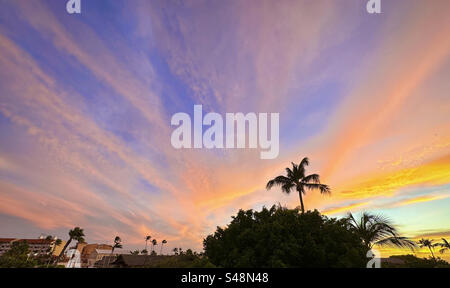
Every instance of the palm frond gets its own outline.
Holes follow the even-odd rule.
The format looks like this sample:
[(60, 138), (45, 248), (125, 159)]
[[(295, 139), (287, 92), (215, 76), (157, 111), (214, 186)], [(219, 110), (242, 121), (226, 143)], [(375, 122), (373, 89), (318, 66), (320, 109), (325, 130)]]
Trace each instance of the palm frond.
[(449, 249), (450, 249), (450, 245), (448, 241), (444, 238), (441, 239), (445, 242), (440, 244), (442, 246), (440, 247), (445, 247)]
[(285, 194), (290, 194), (292, 188), (295, 187), (295, 184), (291, 182), (289, 182), (285, 183), (285, 184), (281, 186), (282, 192), (287, 193)]
[(413, 250), (416, 248), (416, 244), (411, 240), (405, 237), (396, 237), (392, 236), (392, 237), (385, 238), (374, 243), (374, 245), (385, 246), (392, 246), (402, 248), (409, 248)]
[(294, 174), (292, 170), (288, 167), (286, 169), (287, 177), (292, 178), (294, 177)]
[(298, 169), (298, 173), (295, 175), (300, 179), (301, 179), (305, 177), (306, 166), (310, 165), (309, 164), (309, 160), (306, 156), (305, 158), (303, 158), (299, 164)]
[(308, 183), (301, 182), (301, 184), (305, 187), (310, 190), (319, 190), (321, 194), (331, 194), (331, 190), (329, 186), (324, 184)]
[(299, 165), (299, 167), (304, 168), (309, 165), (309, 158), (306, 157), (302, 159)]
[(279, 186), (286, 185), (284, 184), (292, 182), (290, 178), (283, 176), (277, 176), (277, 177), (269, 181), (266, 186), (266, 189), (269, 190), (274, 186), (276, 185)]
[(312, 174), (307, 176), (302, 179), (302, 182), (311, 183), (320, 184), (320, 176), (317, 174)]

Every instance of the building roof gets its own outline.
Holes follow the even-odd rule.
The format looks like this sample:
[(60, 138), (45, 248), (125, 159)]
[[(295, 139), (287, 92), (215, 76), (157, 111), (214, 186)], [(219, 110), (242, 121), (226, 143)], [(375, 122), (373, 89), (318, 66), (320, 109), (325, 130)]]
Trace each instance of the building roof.
[(103, 244), (89, 244), (85, 246), (84, 247), (81, 254), (82, 254), (82, 257), (87, 257), (98, 249), (103, 250), (107, 250), (111, 251), (112, 247), (111, 245)]
[(102, 267), (108, 268), (112, 266), (115, 266), (114, 263), (116, 260), (117, 256), (105, 256), (100, 260), (95, 262), (94, 266), (98, 268), (104, 268)]
[[(108, 250), (102, 249), (95, 249), (95, 252), (98, 254), (111, 254), (112, 250), (113, 249)], [(113, 253), (116, 254), (118, 253)]]
[(41, 239), (28, 239), (10, 238), (0, 238), (0, 243), (9, 243), (19, 241), (24, 241), (28, 244), (50, 244), (54, 241), (53, 240)]
[(18, 239), (18, 241), (24, 241), (29, 244), (50, 244), (54, 241), (53, 240), (41, 239)]
[(146, 255), (125, 255), (125, 254), (119, 256), (116, 261), (112, 264), (117, 266), (136, 267), (140, 267), (148, 265), (152, 265), (156, 263), (160, 262), (168, 257), (172, 257), (170, 256), (166, 256), (158, 255), (160, 256)]
[(9, 243), (17, 239), (15, 238), (0, 238), (0, 243)]

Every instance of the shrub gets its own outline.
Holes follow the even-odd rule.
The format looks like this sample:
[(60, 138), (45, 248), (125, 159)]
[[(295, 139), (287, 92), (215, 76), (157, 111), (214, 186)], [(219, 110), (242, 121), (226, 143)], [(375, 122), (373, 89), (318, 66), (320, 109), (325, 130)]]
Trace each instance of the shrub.
[(245, 211), (241, 209), (225, 229), (218, 227), (214, 235), (209, 235), (204, 241), (205, 254), (214, 265), (227, 268), (306, 267), (365, 267), (367, 260), (366, 255), (367, 249), (362, 244), (358, 237), (346, 228), (344, 220), (330, 219), (316, 211), (300, 214), (298, 209), (290, 210), (286, 208), (273, 206), (271, 209), (263, 208), (261, 212), (250, 210)]

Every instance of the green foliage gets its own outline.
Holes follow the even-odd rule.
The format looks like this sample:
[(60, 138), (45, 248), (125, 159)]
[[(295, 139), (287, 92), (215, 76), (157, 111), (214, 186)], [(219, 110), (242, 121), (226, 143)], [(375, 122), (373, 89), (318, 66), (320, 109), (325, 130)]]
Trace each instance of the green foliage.
[(328, 219), (317, 211), (300, 214), (298, 209), (291, 210), (274, 206), (270, 209), (265, 208), (260, 212), (250, 210), (246, 211), (240, 210), (229, 225), (224, 229), (218, 227), (214, 235), (209, 235), (204, 241), (205, 254), (214, 265), (227, 268), (247, 268), (255, 267), (259, 268), (272, 267), (365, 267), (367, 260), (366, 255), (367, 249), (353, 232), (347, 229), (346, 220)]
[(17, 241), (13, 242), (10, 249), (0, 257), (0, 268), (31, 268), (36, 266), (37, 264), (35, 260), (27, 256), (30, 252), (29, 248), (27, 243), (23, 241)]
[(390, 259), (397, 259), (405, 262), (401, 264), (393, 263), (383, 263), (381, 268), (450, 268), (450, 264), (447, 262), (439, 258), (436, 259), (432, 258), (426, 259), (428, 258), (419, 258), (413, 255), (401, 255), (397, 256), (391, 256)]

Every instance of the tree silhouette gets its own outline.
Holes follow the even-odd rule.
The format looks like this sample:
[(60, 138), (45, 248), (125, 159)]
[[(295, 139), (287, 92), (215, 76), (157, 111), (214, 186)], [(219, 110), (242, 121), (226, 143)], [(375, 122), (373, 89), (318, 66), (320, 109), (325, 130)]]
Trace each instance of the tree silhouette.
[(135, 251), (130, 251), (130, 254), (133, 255), (139, 255), (140, 253), (140, 251), (138, 250), (133, 250)]
[(157, 240), (155, 239), (153, 239), (152, 242), (152, 254), (154, 252), (154, 248), (157, 244)]
[[(110, 256), (112, 257), (108, 258), (108, 262), (107, 267), (109, 266), (110, 262), (110, 258), (112, 258), (114, 253), (115, 248), (116, 249), (120, 249), (123, 248), (122, 243), (122, 241), (120, 237), (118, 236), (116, 236), (114, 240), (114, 244), (112, 246), (111, 254)], [(105, 266), (106, 262), (105, 264), (106, 260), (104, 263)]]
[(367, 261), (366, 254), (368, 250), (354, 233), (348, 229), (345, 219), (339, 220), (322, 216), (317, 210), (300, 213), (299, 209), (290, 209), (274, 206), (269, 209), (265, 208), (261, 211), (240, 210), (230, 223), (224, 228), (218, 227), (215, 233), (207, 237), (203, 242), (205, 254), (212, 264), (224, 268), (250, 268), (291, 267), (365, 267)]
[(147, 245), (149, 240), (150, 242), (151, 236), (146, 236), (145, 241), (146, 245), (145, 243), (145, 249), (143, 250), (147, 251)]
[(415, 243), (407, 238), (399, 236), (397, 230), (387, 218), (377, 215), (371, 214), (364, 212), (358, 222), (350, 212), (346, 219), (350, 229), (358, 236), (366, 247), (370, 249), (375, 245), (384, 246), (394, 246), (402, 248), (409, 248), (413, 249), (415, 247)]
[(162, 242), (160, 250), (160, 255), (162, 255), (162, 252), (164, 244), (167, 244), (167, 241), (166, 240), (162, 240), (161, 244)]
[(292, 169), (286, 167), (287, 176), (281, 175), (269, 181), (266, 186), (266, 190), (270, 190), (274, 185), (281, 186), (281, 191), (289, 195), (294, 187), (299, 195), (302, 214), (305, 212), (303, 200), (303, 196), (306, 192), (306, 190), (319, 190), (321, 194), (330, 194), (331, 192), (329, 186), (320, 183), (320, 176), (317, 174), (305, 175), (305, 167), (309, 165), (309, 158), (305, 158), (297, 165), (292, 162)]
[(53, 254), (56, 249), (56, 247), (61, 245), (62, 244), (62, 240), (57, 238), (56, 236), (54, 237), (50, 235), (45, 239), (53, 241), (52, 242), (52, 247), (50, 251), (49, 252), (49, 259), (46, 266), (47, 267), (49, 266), (51, 261), (53, 257)]
[(423, 238), (419, 240), (418, 243), (421, 249), (422, 248), (427, 247), (431, 253), (432, 257), (436, 260), (436, 258), (433, 251), (435, 246), (437, 246), (440, 244), (433, 244), (434, 240), (430, 239), (427, 239)]
[(84, 238), (85, 235), (84, 234), (83, 229), (79, 228), (81, 227), (75, 227), (75, 228), (69, 231), (69, 238), (62, 250), (57, 258), (55, 262), (58, 263), (65, 252), (67, 248), (70, 244), (72, 240), (76, 240), (77, 242), (82, 243), (85, 241)]
[(440, 253), (442, 254), (449, 250), (450, 250), (450, 244), (446, 239), (442, 238), (443, 242), (444, 243), (440, 243), (437, 245), (441, 246), (442, 249), (440, 249)]

